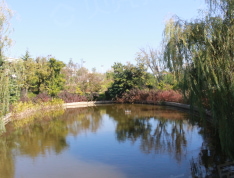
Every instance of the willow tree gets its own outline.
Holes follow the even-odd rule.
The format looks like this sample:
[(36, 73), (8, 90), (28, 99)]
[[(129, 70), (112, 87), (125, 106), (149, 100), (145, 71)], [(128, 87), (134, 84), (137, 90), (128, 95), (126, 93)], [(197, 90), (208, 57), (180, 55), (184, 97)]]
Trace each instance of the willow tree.
[(182, 83), (184, 93), (188, 98), (193, 106), (199, 106), (200, 109), (207, 109), (211, 110), (214, 121), (220, 132), (220, 136), (223, 148), (228, 148), (230, 154), (234, 148), (234, 144), (229, 139), (233, 137), (234, 115), (234, 35), (234, 0), (207, 0), (206, 2), (208, 6), (208, 13), (200, 18), (189, 21), (184, 21), (176, 17), (171, 18), (166, 25), (165, 30), (164, 42), (165, 46), (164, 60), (167, 65), (176, 75)]
[(8, 112), (9, 100), (10, 100), (9, 93), (10, 93), (9, 88), (9, 82), (10, 84), (9, 77), (9, 66), (6, 64), (4, 64), (4, 53), (11, 43), (11, 38), (10, 40), (9, 34), (11, 31), (10, 24), (10, 20), (12, 16), (12, 12), (4, 1), (0, 1), (0, 117)]
[(10, 9), (8, 7), (4, 0), (1, 0), (0, 3), (0, 66), (2, 66), (4, 59), (4, 51), (6, 51), (7, 47), (11, 46), (12, 40), (9, 35), (12, 31), (12, 29), (10, 23), (10, 19), (11, 19), (13, 15), (13, 11)]

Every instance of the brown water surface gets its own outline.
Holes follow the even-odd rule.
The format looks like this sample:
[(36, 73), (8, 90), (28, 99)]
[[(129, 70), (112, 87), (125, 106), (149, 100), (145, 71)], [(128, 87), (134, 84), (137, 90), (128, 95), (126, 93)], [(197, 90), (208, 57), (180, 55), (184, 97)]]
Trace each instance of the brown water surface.
[[(67, 177), (72, 178), (122, 178), (126, 177), (133, 178), (142, 177), (146, 178), (155, 177), (166, 178), (185, 177), (190, 177), (211, 175), (215, 164), (208, 161), (213, 154), (209, 153), (201, 155), (202, 151), (208, 148), (207, 144), (213, 143), (207, 140), (205, 129), (199, 126), (198, 122), (194, 121), (187, 113), (166, 107), (147, 105), (105, 105), (94, 107), (70, 109), (63, 111), (54, 111), (49, 114), (44, 114), (40, 113), (36, 116), (7, 124), (7, 129), (9, 131), (0, 137), (0, 178), (63, 178)], [(203, 156), (208, 156), (203, 161)]]

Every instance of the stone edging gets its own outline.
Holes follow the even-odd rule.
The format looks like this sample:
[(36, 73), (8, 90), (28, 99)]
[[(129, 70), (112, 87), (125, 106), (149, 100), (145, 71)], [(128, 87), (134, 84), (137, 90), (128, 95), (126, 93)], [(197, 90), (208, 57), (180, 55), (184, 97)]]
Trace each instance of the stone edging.
[(67, 103), (63, 104), (63, 107), (66, 108), (72, 108), (83, 107), (92, 106), (96, 106), (102, 104), (111, 104), (115, 102), (113, 101), (92, 101), (88, 102), (79, 102)]
[[(165, 102), (164, 101), (165, 105), (169, 106), (178, 107), (183, 109), (190, 110), (191, 108), (191, 106), (186, 104), (171, 102)], [(210, 111), (209, 110), (205, 110), (206, 115), (210, 116), (211, 118), (212, 115)], [(193, 111), (199, 112), (199, 109), (196, 107), (192, 108), (195, 110)]]
[(0, 119), (2, 119), (5, 126), (8, 122), (9, 122), (12, 115), (13, 114), (9, 113), (8, 114), (4, 116), (1, 118)]
[[(89, 102), (78, 102), (68, 103), (64, 103), (63, 106), (64, 109), (71, 108), (85, 107), (101, 105), (102, 104), (112, 104), (117, 102), (111, 101), (91, 101)], [(151, 101), (147, 101), (143, 102), (136, 102), (136, 104), (147, 104), (162, 105), (176, 107), (188, 110), (190, 110), (190, 105), (180, 103), (170, 102), (164, 102), (160, 103)], [(12, 115), (13, 114), (9, 113), (4, 117), (2, 118), (5, 125), (9, 122)], [(208, 116), (212, 116), (210, 111), (207, 110), (205, 111)], [(199, 111), (198, 108), (194, 108), (194, 110), (198, 112)]]
[[(137, 102), (135, 103), (142, 104), (151, 104), (155, 105), (170, 106), (175, 107), (187, 110), (191, 110), (191, 106), (187, 104), (172, 102), (159, 102), (149, 101), (145, 101), (143, 102)], [(206, 115), (212, 117), (212, 115), (210, 111), (209, 110), (205, 110)], [(193, 109), (195, 112), (199, 112), (199, 108), (197, 107), (193, 107)]]
[[(67, 103), (63, 104), (63, 107), (66, 108), (74, 108), (81, 107), (96, 106), (100, 104), (110, 104), (117, 103), (114, 101), (92, 101), (90, 102), (81, 102)], [(160, 102), (162, 103), (151, 101), (147, 101), (143, 102), (136, 102), (136, 104), (146, 104), (161, 105), (170, 106), (184, 109), (189, 110), (191, 109), (191, 106), (186, 104), (179, 103), (173, 102)], [(212, 116), (210, 111), (207, 110), (205, 111), (206, 115), (211, 116)], [(199, 112), (199, 109), (197, 107), (193, 107), (194, 111)]]
[[(112, 101), (93, 101), (89, 102), (81, 102), (65, 103), (61, 106), (66, 109), (67, 108), (75, 108), (80, 107), (95, 106), (102, 104), (110, 104), (115, 102)], [(0, 119), (2, 119), (5, 126), (8, 122), (12, 121), (11, 120), (11, 118), (13, 115), (12, 113), (8, 113), (8, 114), (1, 118)]]

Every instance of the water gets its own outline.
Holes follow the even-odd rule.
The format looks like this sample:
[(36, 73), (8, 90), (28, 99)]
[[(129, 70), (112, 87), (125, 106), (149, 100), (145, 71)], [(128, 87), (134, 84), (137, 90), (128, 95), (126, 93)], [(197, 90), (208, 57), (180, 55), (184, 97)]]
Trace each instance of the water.
[[(133, 178), (153, 178), (157, 177), (162, 178), (186, 178), (198, 176), (201, 177), (211, 174), (212, 170), (216, 163), (206, 165), (206, 160), (202, 161), (202, 150), (209, 148), (205, 130), (186, 113), (167, 107), (147, 105), (105, 105), (96, 107), (69, 109), (62, 111), (54, 111), (42, 117), (40, 112), (35, 118), (31, 117), (20, 121), (13, 122), (7, 125), (8, 132), (0, 137), (0, 178), (63, 178), (67, 177), (72, 178)], [(214, 157), (210, 152), (207, 158)]]

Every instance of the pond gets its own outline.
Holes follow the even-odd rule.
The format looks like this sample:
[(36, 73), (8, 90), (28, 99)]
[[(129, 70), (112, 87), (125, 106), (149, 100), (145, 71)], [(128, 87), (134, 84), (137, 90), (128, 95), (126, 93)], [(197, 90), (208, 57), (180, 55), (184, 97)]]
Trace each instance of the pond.
[(149, 178), (153, 177), (168, 178), (173, 178), (204, 177), (208, 175), (212, 177), (218, 177), (218, 172), (213, 168), (222, 163), (227, 158), (222, 158), (220, 148), (217, 143), (217, 139), (212, 137), (212, 130), (208, 127), (204, 128), (192, 117), (188, 113), (164, 106), (119, 104), (120, 105), (104, 105), (93, 107), (69, 109), (57, 111), (53, 111), (49, 113), (41, 112), (34, 117), (26, 118), (22, 120), (9, 123), (7, 126), (7, 132), (0, 137), (0, 178), (62, 178), (66, 177), (73, 178), (142, 178), (140, 177)]

